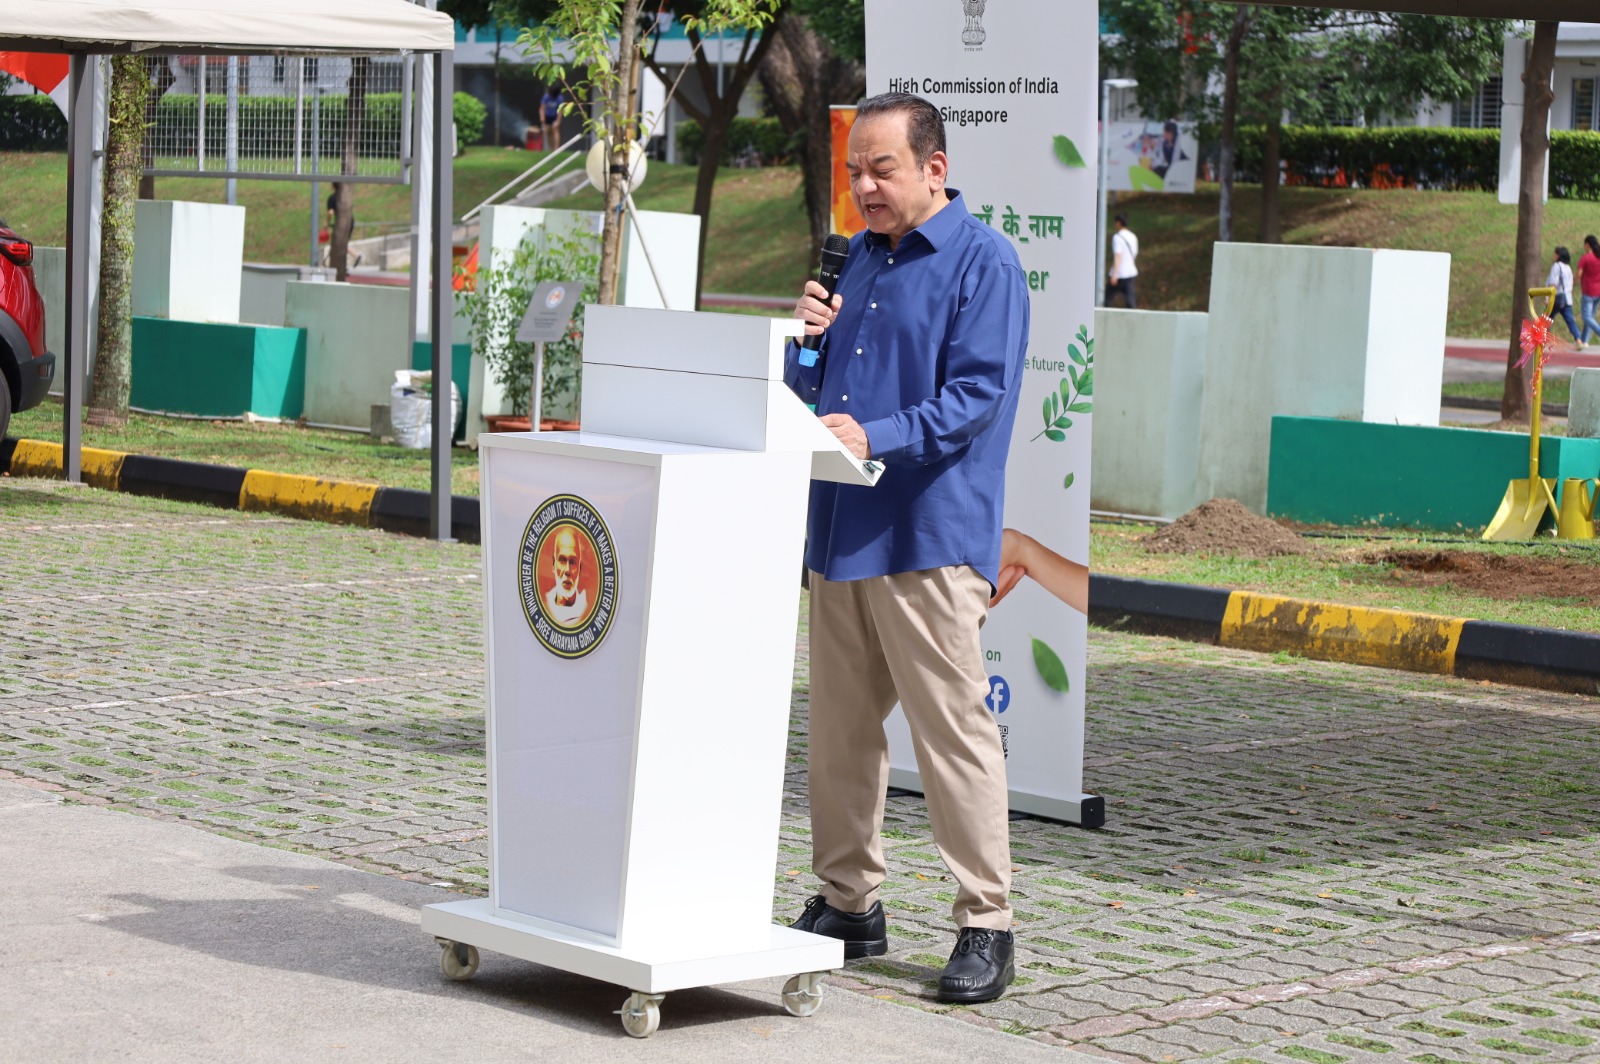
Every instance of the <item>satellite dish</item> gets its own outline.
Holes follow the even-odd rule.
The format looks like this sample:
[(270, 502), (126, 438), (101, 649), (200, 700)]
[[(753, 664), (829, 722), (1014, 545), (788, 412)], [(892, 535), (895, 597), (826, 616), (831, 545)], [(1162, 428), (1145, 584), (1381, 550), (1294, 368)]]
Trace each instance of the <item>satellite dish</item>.
[[(594, 144), (588, 152), (585, 168), (589, 181), (594, 188), (604, 192), (610, 157), (609, 143), (602, 141)], [(627, 167), (632, 180), (626, 184), (625, 192), (632, 192), (642, 184), (647, 173), (648, 162), (643, 150), (637, 142), (629, 143)]]

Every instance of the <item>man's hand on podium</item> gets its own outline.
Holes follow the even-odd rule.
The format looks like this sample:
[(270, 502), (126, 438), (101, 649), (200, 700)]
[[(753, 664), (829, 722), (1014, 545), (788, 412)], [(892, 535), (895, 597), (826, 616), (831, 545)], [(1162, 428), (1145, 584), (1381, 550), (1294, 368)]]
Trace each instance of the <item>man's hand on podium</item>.
[(835, 413), (824, 415), (820, 418), (822, 425), (829, 429), (854, 457), (864, 461), (871, 457), (869, 442), (864, 431), (854, 418), (847, 415)]

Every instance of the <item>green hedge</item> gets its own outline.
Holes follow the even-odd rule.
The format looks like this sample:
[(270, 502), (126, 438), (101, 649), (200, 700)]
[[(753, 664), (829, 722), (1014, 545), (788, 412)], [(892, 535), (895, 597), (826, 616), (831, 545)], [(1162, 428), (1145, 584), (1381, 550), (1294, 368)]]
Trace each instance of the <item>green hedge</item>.
[[(1283, 129), (1281, 154), (1286, 166), (1286, 183), (1326, 187), (1408, 187), (1439, 190), (1492, 190), (1497, 187), (1499, 166), (1499, 131), (1495, 129), (1420, 128), (1293, 127)], [(1259, 182), (1265, 130), (1260, 126), (1240, 128), (1239, 147), (1240, 179)]]
[[(1286, 165), (1286, 183), (1325, 187), (1410, 188), (1462, 191), (1492, 191), (1498, 187), (1500, 142), (1499, 129), (1287, 127), (1283, 130), (1281, 155)], [(1550, 190), (1553, 198), (1600, 200), (1600, 132), (1553, 131), (1550, 161)], [(1238, 144), (1240, 181), (1260, 181), (1264, 127), (1240, 127)]]
[[(277, 153), (293, 141), (297, 98), (290, 96), (243, 96), (238, 99), (238, 151), (243, 158)], [(160, 147), (163, 154), (189, 155), (197, 151), (199, 97), (194, 94), (167, 93), (157, 104), (157, 120), (166, 134)], [(338, 155), (342, 150), (348, 98), (342, 94), (321, 95), (319, 103), (307, 98), (303, 126), (307, 154), (311, 153), (313, 115), (315, 110), (322, 155)], [(366, 112), (360, 140), (364, 145), (384, 144), (398, 155), (402, 112), (400, 93), (380, 93), (366, 96)], [(221, 156), (226, 138), (227, 96), (208, 92), (205, 101), (205, 133), (207, 154)]]
[[(239, 96), (238, 101), (238, 152), (244, 156), (277, 154), (294, 139), (294, 96)], [(197, 114), (201, 99), (193, 93), (168, 93), (157, 103), (157, 119), (169, 134), (162, 147), (179, 155), (192, 155), (197, 145)], [(405, 116), (400, 93), (371, 93), (366, 100), (366, 114), (362, 124), (362, 144), (379, 144), (400, 151), (400, 124)], [(349, 102), (344, 94), (327, 94), (317, 106), (317, 123), (324, 155), (337, 155), (344, 150), (344, 125)], [(487, 109), (468, 93), (455, 93), (453, 111), (461, 144), (473, 144), (482, 138)], [(205, 105), (206, 154), (220, 154), (227, 137), (227, 95), (206, 92)], [(309, 151), (312, 121), (312, 102), (307, 99), (304, 134)], [(66, 134), (62, 133), (62, 147), (66, 146)]]
[(1552, 136), (1550, 189), (1552, 197), (1588, 200), (1600, 200), (1600, 131), (1553, 131)]
[(453, 114), (459, 143), (464, 146), (479, 143), (482, 139), (487, 117), (486, 105), (467, 92), (456, 92), (453, 97)]
[(45, 95), (0, 95), (0, 151), (64, 151), (67, 147), (67, 121), (54, 100)]
[[(721, 164), (726, 166), (740, 160), (760, 165), (782, 165), (789, 162), (793, 149), (793, 140), (776, 118), (736, 118), (731, 123), (722, 153)], [(686, 120), (678, 125), (676, 133), (679, 153), (688, 164), (699, 163), (704, 137), (701, 126), (693, 120)]]

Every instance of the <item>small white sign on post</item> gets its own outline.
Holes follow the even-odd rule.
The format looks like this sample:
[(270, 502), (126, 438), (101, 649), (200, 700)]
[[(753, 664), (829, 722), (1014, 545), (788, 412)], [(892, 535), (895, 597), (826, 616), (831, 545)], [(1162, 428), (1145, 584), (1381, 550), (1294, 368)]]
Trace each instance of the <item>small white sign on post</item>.
[(536, 344), (532, 370), (530, 413), (530, 429), (538, 432), (542, 415), (542, 385), (545, 343), (562, 340), (566, 333), (583, 289), (582, 282), (560, 281), (546, 281), (537, 286), (530, 301), (529, 307), (515, 335), (516, 342), (532, 342)]
[(534, 292), (529, 307), (515, 335), (516, 341), (544, 343), (557, 341), (563, 338), (584, 286), (579, 282), (563, 281), (548, 281), (539, 283)]

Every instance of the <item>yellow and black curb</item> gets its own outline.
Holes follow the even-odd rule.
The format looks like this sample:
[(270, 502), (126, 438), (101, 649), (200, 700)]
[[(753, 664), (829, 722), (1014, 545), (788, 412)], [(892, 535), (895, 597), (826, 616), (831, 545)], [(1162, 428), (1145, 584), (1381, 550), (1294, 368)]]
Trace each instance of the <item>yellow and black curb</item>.
[[(85, 483), (108, 490), (214, 505), (236, 510), (277, 513), (295, 517), (417, 535), (428, 534), (429, 493), (325, 478), (251, 470), (84, 447), (82, 451), (82, 472)], [(58, 443), (7, 439), (0, 441), (0, 471), (17, 476), (60, 478), (63, 467), (62, 448)], [(452, 499), (452, 537), (469, 542), (479, 541), (477, 499), (455, 495)]]
[(1304, 657), (1514, 684), (1585, 694), (1600, 694), (1600, 635), (1286, 598), (1253, 592), (1141, 580), (1096, 574), (1090, 577), (1090, 619), (1095, 624), (1119, 630), (1176, 637), (1261, 652), (1286, 652)]
[[(1262, 652), (1289, 652), (1297, 656), (1600, 695), (1600, 635), (1293, 599), (1252, 592), (1094, 574), (1090, 584), (1090, 621), (1111, 629), (1175, 637)], [(85, 482), (105, 489), (418, 535), (428, 534), (428, 492), (253, 470), (83, 448), (82, 469)], [(0, 439), (0, 471), (19, 476), (59, 477), (63, 468), (60, 444)], [(466, 542), (479, 542), (479, 506), (476, 497), (452, 496), (452, 536)]]

